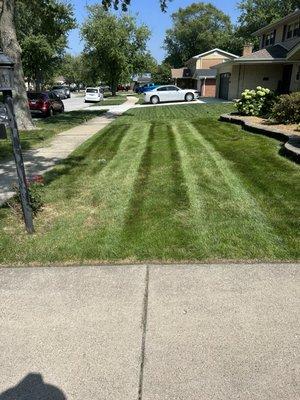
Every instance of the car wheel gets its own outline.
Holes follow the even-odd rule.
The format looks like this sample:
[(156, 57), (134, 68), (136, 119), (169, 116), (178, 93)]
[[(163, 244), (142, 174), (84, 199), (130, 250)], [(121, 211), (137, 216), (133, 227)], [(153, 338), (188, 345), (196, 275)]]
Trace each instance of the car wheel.
[(65, 112), (64, 111), (64, 105), (62, 105), (60, 112), (61, 113)]
[(185, 101), (191, 102), (190, 101), (194, 100), (194, 95), (191, 93), (187, 93), (185, 97)]
[(159, 103), (159, 99), (158, 96), (152, 96), (150, 100), (152, 104), (158, 104)]

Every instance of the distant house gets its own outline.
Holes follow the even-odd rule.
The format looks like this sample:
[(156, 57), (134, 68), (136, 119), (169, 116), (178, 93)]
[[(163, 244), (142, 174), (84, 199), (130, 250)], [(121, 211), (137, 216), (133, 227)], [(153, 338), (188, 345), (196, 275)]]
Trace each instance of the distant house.
[(208, 97), (215, 97), (216, 93), (216, 80), (217, 70), (211, 68), (212, 66), (238, 58), (238, 56), (227, 52), (217, 48), (197, 55), (188, 60), (183, 68), (176, 69), (172, 69), (171, 72), (176, 85), (182, 88), (186, 88), (197, 89), (201, 94), (201, 96)]
[(260, 49), (254, 52), (251, 44), (245, 45), (244, 49), (243, 56), (225, 63), (215, 66), (217, 73), (217, 97), (229, 100), (239, 98), (242, 92), (246, 89), (253, 89), (258, 86), (263, 86), (278, 92), (280, 94), (287, 93), (300, 90), (300, 10), (297, 10), (276, 22), (264, 27), (252, 35), (260, 37)]
[(133, 89), (137, 86), (140, 86), (152, 82), (152, 77), (151, 73), (147, 72), (148, 73), (137, 74), (132, 76), (131, 83), (131, 89)]

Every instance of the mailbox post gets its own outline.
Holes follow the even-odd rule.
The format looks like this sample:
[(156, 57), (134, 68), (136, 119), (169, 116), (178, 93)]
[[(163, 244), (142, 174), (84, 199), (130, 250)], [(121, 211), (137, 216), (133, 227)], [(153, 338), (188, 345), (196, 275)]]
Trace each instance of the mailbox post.
[(15, 115), (12, 95), (13, 83), (14, 80), (13, 75), (14, 64), (0, 49), (0, 90), (3, 94), (3, 99), (6, 111), (7, 123), (10, 128), (13, 151), (17, 172), (20, 196), (22, 208), (26, 229), (29, 234), (34, 233), (32, 210), (30, 204), (29, 194), (26, 179), (24, 164), (21, 149), (18, 129)]

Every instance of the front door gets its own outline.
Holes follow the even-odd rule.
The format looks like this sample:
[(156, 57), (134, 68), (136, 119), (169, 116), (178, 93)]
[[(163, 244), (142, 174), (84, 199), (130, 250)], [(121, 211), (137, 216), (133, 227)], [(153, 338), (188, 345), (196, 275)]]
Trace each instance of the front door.
[(291, 64), (287, 64), (289, 65), (284, 65), (283, 70), (283, 74), (282, 79), (279, 83), (278, 86), (278, 90), (279, 94), (288, 94), (290, 91), (291, 78), (292, 78), (293, 65)]
[(228, 100), (229, 88), (230, 79), (231, 75), (230, 73), (222, 73), (224, 74), (220, 74), (220, 79), (219, 94), (219, 98), (226, 100)]

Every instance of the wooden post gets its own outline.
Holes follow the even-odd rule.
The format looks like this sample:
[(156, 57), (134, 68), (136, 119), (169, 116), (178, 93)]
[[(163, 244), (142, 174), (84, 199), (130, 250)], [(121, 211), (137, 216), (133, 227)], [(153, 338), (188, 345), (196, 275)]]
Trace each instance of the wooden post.
[(19, 185), (20, 196), (22, 208), (26, 229), (29, 234), (34, 233), (32, 210), (30, 204), (29, 194), (26, 179), (24, 164), (22, 155), (20, 142), (18, 129), (16, 120), (14, 112), (13, 100), (11, 94), (7, 91), (4, 96), (4, 100), (8, 113), (9, 125), (11, 129), (11, 136), (13, 148), (13, 152), (16, 165)]

